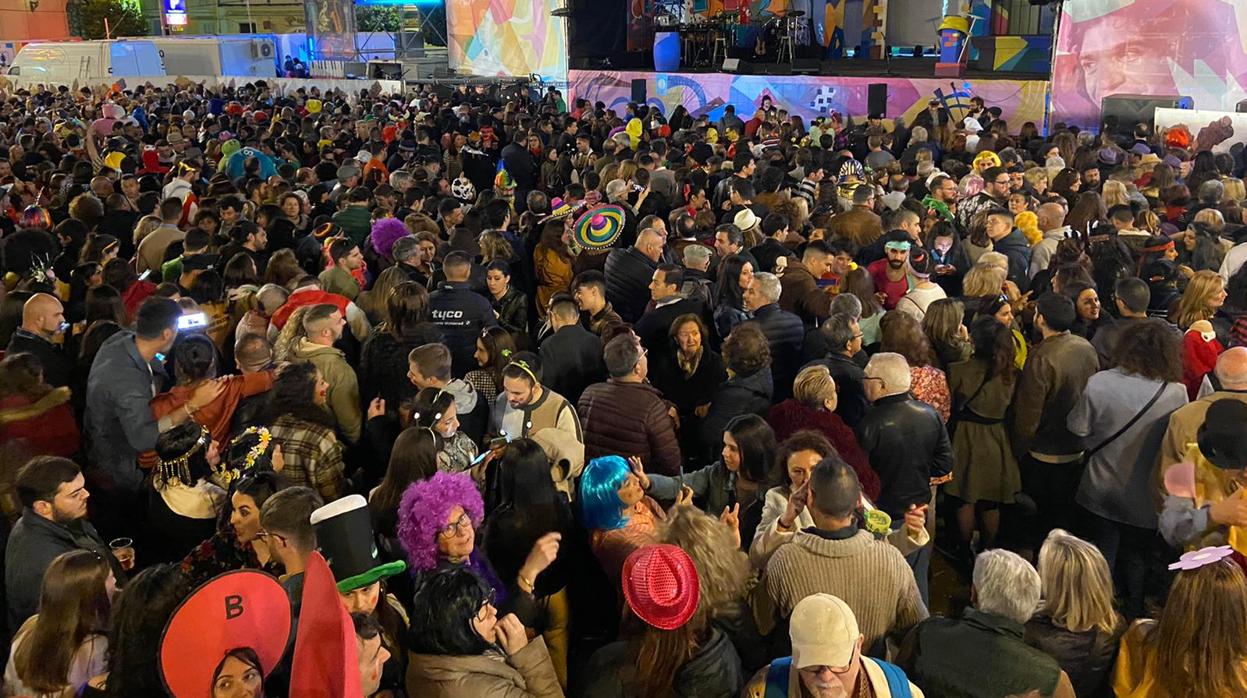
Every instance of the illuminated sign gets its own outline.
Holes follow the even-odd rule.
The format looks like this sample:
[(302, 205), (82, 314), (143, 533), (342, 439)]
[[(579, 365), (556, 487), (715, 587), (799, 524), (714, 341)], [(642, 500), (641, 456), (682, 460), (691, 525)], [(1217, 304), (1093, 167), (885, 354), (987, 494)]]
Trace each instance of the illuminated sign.
[(186, 0), (162, 0), (161, 4), (164, 17), (165, 24), (171, 28), (180, 29), (185, 28), (188, 23), (188, 18), (186, 6)]

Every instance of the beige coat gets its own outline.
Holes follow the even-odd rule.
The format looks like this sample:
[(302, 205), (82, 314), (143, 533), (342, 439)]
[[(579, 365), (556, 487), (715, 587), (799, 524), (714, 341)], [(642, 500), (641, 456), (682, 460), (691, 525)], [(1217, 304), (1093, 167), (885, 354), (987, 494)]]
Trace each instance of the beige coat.
[(1183, 460), (1187, 444), (1195, 442), (1199, 428), (1203, 424), (1208, 409), (1213, 402), (1223, 399), (1235, 399), (1247, 403), (1247, 393), (1218, 391), (1179, 408), (1170, 415), (1161, 450), (1159, 472), (1163, 473), (1168, 467)]
[(563, 698), (564, 694), (560, 686), (543, 639), (539, 635), (514, 655), (504, 658), (490, 655), (462, 656), (411, 654), (406, 678), (408, 695), (426, 698)]

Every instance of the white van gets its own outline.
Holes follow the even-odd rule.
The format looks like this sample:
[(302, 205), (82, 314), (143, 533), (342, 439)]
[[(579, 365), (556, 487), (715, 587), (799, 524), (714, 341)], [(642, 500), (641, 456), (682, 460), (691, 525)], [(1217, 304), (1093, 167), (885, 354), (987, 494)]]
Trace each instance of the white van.
[(271, 38), (185, 37), (153, 37), (149, 39), (159, 49), (164, 63), (166, 74), (172, 76), (235, 76), (255, 78), (274, 78), (277, 74), (275, 43)]
[(26, 85), (41, 83), (55, 85), (89, 84), (130, 76), (165, 76), (165, 71), (159, 51), (151, 41), (121, 39), (77, 42), (37, 42), (24, 45), (14, 59), (8, 74), (15, 83)]

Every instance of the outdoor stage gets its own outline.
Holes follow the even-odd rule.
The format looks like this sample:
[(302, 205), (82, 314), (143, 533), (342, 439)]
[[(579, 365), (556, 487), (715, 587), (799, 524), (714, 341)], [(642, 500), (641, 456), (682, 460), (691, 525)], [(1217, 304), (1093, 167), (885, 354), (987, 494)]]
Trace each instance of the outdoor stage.
[(928, 100), (939, 91), (957, 116), (956, 104), (967, 105), (971, 96), (982, 97), (987, 105), (1000, 107), (1013, 132), (1028, 120), (1044, 130), (1050, 84), (1046, 79), (1017, 79), (902, 77), (880, 71), (877, 77), (858, 75), (745, 75), (718, 73), (659, 73), (644, 71), (571, 70), (568, 74), (568, 100), (582, 98), (592, 103), (600, 101), (620, 113), (632, 99), (632, 80), (645, 80), (646, 103), (656, 105), (667, 115), (680, 103), (694, 115), (709, 113), (713, 121), (721, 117), (724, 105), (733, 104), (741, 119), (749, 119), (763, 96), (769, 95), (777, 106), (803, 118), (808, 124), (813, 118), (833, 112), (863, 120), (868, 112), (868, 86), (877, 83), (887, 84), (888, 90), (886, 117), (904, 117), (907, 123), (926, 107)]

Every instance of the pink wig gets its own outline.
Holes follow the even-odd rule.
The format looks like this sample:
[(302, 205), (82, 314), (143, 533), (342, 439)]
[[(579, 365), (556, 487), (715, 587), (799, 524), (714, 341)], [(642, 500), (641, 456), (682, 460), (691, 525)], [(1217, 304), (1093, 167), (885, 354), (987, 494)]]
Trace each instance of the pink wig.
[(371, 227), (371, 240), (373, 249), (387, 259), (391, 259), (392, 249), (396, 241), (401, 238), (410, 235), (410, 232), (401, 220), (386, 217), (374, 221)]
[(405, 489), (398, 511), (398, 537), (406, 552), (412, 574), (434, 569), (438, 563), (437, 537), (455, 506), (462, 506), (472, 521), (474, 527), (478, 527), (483, 519), (483, 500), (470, 476), (465, 473), (448, 473), (439, 471), (428, 479), (414, 482)]

